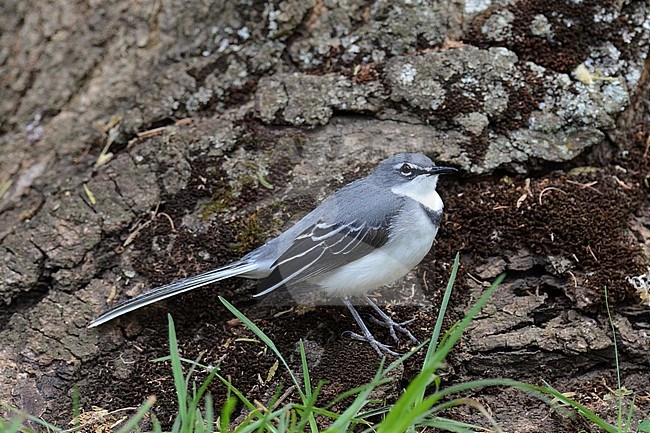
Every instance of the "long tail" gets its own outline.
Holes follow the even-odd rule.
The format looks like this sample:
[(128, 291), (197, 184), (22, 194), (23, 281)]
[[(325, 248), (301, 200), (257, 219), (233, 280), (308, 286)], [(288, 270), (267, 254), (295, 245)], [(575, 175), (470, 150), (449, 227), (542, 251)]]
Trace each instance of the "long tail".
[(95, 327), (127, 313), (156, 302), (227, 278), (244, 274), (257, 269), (256, 264), (237, 262), (236, 263), (168, 284), (154, 289), (124, 302), (109, 310), (90, 323), (89, 328)]

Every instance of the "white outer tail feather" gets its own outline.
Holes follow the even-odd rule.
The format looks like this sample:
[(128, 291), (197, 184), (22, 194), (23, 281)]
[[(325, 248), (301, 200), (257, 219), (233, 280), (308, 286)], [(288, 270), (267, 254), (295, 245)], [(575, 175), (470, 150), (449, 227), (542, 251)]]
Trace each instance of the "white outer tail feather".
[(257, 269), (258, 265), (250, 263), (236, 263), (225, 267), (213, 270), (184, 279), (162, 286), (128, 300), (120, 304), (106, 312), (90, 323), (89, 328), (95, 327), (114, 319), (127, 313), (156, 302), (224, 279), (245, 274), (253, 271)]

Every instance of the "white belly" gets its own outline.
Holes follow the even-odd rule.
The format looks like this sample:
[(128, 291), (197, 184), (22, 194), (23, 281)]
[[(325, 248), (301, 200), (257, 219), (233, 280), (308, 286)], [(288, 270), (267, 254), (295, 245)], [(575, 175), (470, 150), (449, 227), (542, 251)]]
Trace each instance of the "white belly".
[(421, 261), (429, 251), (437, 232), (437, 227), (432, 224), (427, 214), (419, 207), (416, 212), (412, 212), (407, 215), (403, 215), (398, 225), (401, 229), (393, 232), (387, 243), (380, 248), (357, 260), (325, 275), (314, 282), (329, 294), (343, 297), (364, 294), (391, 283), (403, 277)]

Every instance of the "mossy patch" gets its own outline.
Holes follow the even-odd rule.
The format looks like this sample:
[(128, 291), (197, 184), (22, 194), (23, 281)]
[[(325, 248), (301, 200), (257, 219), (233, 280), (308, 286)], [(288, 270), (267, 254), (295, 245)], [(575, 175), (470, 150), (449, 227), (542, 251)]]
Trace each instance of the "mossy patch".
[[(617, 2), (601, 0), (586, 0), (578, 2), (566, 1), (526, 0), (517, 3), (516, 7), (490, 8), (473, 19), (468, 32), (464, 38), (464, 42), (484, 48), (492, 46), (504, 46), (516, 53), (521, 60), (534, 62), (540, 65), (558, 72), (569, 73), (585, 60), (591, 47), (598, 46), (613, 35), (619, 34), (625, 16), (615, 14)], [(491, 17), (506, 11), (511, 14), (510, 35), (504, 39), (491, 34), (485, 25)], [(544, 20), (549, 34), (540, 33), (537, 29), (540, 19)], [(617, 16), (613, 20), (595, 18), (595, 17)]]
[(283, 204), (279, 202), (273, 202), (272, 204), (241, 217), (233, 222), (232, 227), (236, 231), (235, 241), (231, 246), (232, 251), (242, 256), (258, 247), (277, 234), (282, 229), (284, 222), (280, 215), (284, 214), (283, 208)]

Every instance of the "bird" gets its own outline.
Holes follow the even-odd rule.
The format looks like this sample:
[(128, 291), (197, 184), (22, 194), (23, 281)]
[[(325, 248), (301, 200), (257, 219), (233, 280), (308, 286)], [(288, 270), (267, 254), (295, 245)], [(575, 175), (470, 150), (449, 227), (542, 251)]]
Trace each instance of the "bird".
[(346, 185), (325, 199), (313, 210), (281, 234), (237, 260), (227, 265), (156, 288), (127, 300), (102, 314), (90, 323), (88, 327), (96, 327), (132, 311), (164, 299), (231, 277), (240, 277), (257, 280), (258, 292), (253, 297), (263, 296), (281, 287), (306, 287), (320, 294), (338, 299), (347, 307), (360, 328), (361, 333), (349, 332), (352, 338), (368, 342), (380, 357), (397, 354), (390, 345), (382, 343), (375, 338), (352, 303), (352, 299), (360, 299), (374, 310), (381, 318), (374, 320), (390, 329), (390, 336), (399, 344), (396, 330), (405, 335), (414, 343), (419, 342), (405, 326), (411, 321), (397, 323), (368, 297), (368, 293), (399, 280), (419, 264), (431, 248), (440, 226), (444, 204), (436, 189), (439, 176), (456, 172), (454, 167), (438, 166), (423, 153), (401, 153), (392, 156), (380, 163), (371, 174)]

